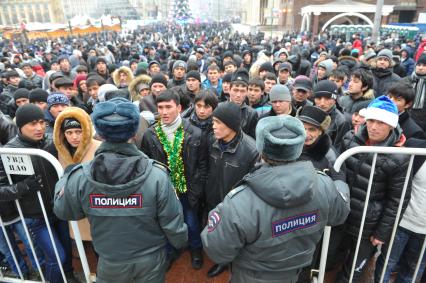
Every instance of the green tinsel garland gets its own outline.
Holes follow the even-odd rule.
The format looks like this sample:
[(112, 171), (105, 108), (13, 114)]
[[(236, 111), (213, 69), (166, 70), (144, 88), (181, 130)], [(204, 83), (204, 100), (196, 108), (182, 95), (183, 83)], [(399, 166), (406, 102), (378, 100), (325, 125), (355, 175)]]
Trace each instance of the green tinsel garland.
[(161, 127), (160, 123), (155, 129), (157, 135), (162, 145), (164, 150), (167, 155), (168, 165), (171, 172), (170, 174), (172, 183), (177, 191), (180, 193), (186, 193), (187, 189), (186, 184), (186, 179), (184, 173), (184, 163), (182, 157), (182, 152), (184, 137), (184, 133), (182, 124), (176, 131), (174, 139), (173, 144), (170, 143), (166, 135)]

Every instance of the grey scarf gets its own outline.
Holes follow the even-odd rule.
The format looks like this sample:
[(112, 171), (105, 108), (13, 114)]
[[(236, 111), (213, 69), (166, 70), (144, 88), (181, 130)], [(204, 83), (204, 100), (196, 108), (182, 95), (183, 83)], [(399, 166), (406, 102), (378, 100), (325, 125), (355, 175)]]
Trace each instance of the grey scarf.
[(173, 143), (176, 130), (178, 129), (182, 122), (182, 119), (180, 115), (178, 115), (176, 119), (171, 123), (167, 125), (163, 124), (161, 126), (168, 139), (170, 143)]
[(425, 91), (426, 91), (425, 87), (426, 79), (426, 75), (421, 75), (423, 76), (418, 75), (414, 72), (412, 75), (412, 80), (415, 84), (415, 98), (414, 103), (412, 108), (415, 109), (423, 109), (424, 105), (425, 97)]

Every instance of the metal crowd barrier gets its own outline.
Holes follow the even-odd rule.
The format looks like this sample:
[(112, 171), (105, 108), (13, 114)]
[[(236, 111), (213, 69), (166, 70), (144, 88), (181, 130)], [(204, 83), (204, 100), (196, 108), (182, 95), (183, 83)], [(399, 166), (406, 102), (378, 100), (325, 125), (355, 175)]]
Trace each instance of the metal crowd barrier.
[[(12, 184), (11, 174), (22, 175), (33, 175), (34, 173), (33, 167), (31, 161), (30, 156), (37, 156), (45, 159), (50, 162), (55, 169), (59, 179), (63, 174), (63, 170), (61, 165), (57, 159), (54, 156), (47, 152), (39, 149), (19, 148), (0, 148), (0, 154), (10, 184)], [(19, 274), (19, 279), (12, 277), (5, 277), (0, 270), (0, 282), (23, 282), (27, 283), (36, 282), (46, 282), (37, 256), (35, 251), (34, 244), (31, 238), (26, 224), (23, 220), (24, 218), (19, 200), (15, 200), (16, 206), (28, 240), (31, 248), (32, 254), (36, 262), (36, 267), (40, 275), (41, 281), (24, 280), (22, 272), (20, 268), (15, 254), (10, 241), (15, 239), (9, 239), (2, 219), (0, 216), (0, 225), (11, 253)], [(90, 272), (79, 229), (76, 221), (71, 221), (71, 226), (74, 233), (76, 244), (84, 273), (86, 283), (91, 283)], [(43, 215), (54, 251), (64, 282), (67, 282), (65, 275), (53, 237), (51, 228), (48, 219), (41, 194), (38, 190), (37, 194), (40, 205), (42, 209)]]
[[(334, 165), (334, 168), (338, 173), (346, 159), (353, 155), (358, 154), (367, 153), (374, 154), (372, 164), (366, 196), (364, 209), (363, 210), (362, 219), (357, 240), (354, 258), (351, 270), (349, 282), (350, 283), (352, 282), (362, 234), (373, 181), (376, 163), (378, 154), (395, 154), (410, 155), (410, 159), (403, 188), (402, 189), (401, 199), (404, 199), (407, 189), (410, 174), (412, 170), (413, 160), (416, 155), (421, 155), (426, 156), (426, 149), (422, 148), (381, 147), (367, 146), (360, 146), (358, 147), (352, 148), (342, 153), (337, 159)], [(316, 282), (323, 283), (325, 274), (328, 249), (331, 230), (331, 226), (326, 226), (324, 232), (322, 246), (319, 272), (317, 277), (313, 277), (312, 282)], [(396, 232), (399, 224), (403, 203), (404, 202), (400, 201), (396, 217), (386, 255), (384, 265), (379, 283), (382, 283), (392, 248)], [(415, 272), (411, 283), (415, 283), (422, 259), (425, 252), (426, 244), (426, 239), (425, 237), (416, 267)]]

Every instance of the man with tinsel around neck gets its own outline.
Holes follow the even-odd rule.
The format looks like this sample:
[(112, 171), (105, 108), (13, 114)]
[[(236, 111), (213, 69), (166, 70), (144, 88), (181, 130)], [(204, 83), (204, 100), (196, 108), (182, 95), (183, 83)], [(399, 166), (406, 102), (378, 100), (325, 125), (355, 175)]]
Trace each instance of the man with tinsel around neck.
[[(170, 90), (166, 90), (161, 92), (157, 98), (157, 105), (160, 118), (159, 122), (148, 129), (144, 135), (141, 150), (151, 158), (163, 163), (169, 167), (172, 182), (183, 207), (185, 221), (188, 227), (189, 249), (190, 247), (192, 265), (194, 269), (200, 269), (203, 263), (202, 252), (202, 245), (197, 213), (200, 198), (207, 170), (207, 153), (205, 140), (200, 129), (194, 126), (188, 121), (180, 116), (181, 108), (179, 96), (174, 92)], [(168, 253), (170, 264), (178, 257), (178, 252), (169, 246)]]

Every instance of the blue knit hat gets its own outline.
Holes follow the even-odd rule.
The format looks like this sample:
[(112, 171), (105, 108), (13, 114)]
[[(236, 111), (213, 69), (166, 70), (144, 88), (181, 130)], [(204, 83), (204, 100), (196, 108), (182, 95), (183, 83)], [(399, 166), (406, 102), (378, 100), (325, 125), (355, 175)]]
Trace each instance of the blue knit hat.
[(50, 94), (47, 99), (48, 109), (52, 108), (51, 107), (51, 106), (59, 104), (68, 105), (69, 107), (70, 102), (67, 96), (64, 94), (60, 92), (56, 92)]
[(370, 104), (369, 104), (367, 108), (363, 109), (358, 113), (362, 116), (367, 120), (377, 120), (385, 123), (389, 125), (394, 128), (398, 127), (398, 122), (399, 118), (398, 111), (396, 104), (392, 100), (386, 96), (383, 95), (373, 100)]
[(97, 103), (91, 116), (97, 134), (105, 140), (105, 141), (117, 143), (127, 142), (132, 137), (136, 134), (139, 126), (140, 115), (137, 106), (125, 98), (117, 97), (105, 102)]
[(256, 146), (259, 152), (268, 159), (276, 161), (292, 161), (298, 159), (302, 152), (306, 136), (305, 130), (302, 122), (296, 118), (289, 115), (284, 116), (276, 116), (266, 117), (260, 120), (259, 121), (256, 128)]

